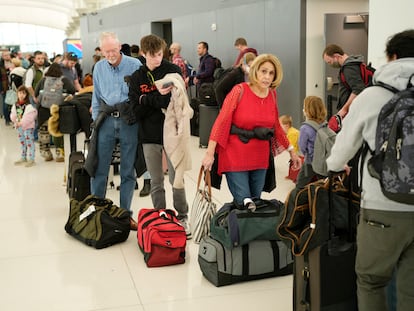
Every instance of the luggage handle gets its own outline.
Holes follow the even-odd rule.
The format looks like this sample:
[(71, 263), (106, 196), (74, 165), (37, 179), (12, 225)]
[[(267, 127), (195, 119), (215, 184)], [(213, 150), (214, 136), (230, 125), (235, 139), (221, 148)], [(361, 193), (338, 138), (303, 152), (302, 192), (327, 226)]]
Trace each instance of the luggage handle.
[[(202, 190), (203, 195), (207, 195), (206, 196), (207, 201), (211, 202), (212, 200), (211, 180), (211, 174), (209, 170), (204, 170), (204, 168), (202, 165), (200, 168), (197, 184), (197, 191)], [(204, 184), (203, 189), (200, 189), (201, 181), (203, 174), (204, 172)]]

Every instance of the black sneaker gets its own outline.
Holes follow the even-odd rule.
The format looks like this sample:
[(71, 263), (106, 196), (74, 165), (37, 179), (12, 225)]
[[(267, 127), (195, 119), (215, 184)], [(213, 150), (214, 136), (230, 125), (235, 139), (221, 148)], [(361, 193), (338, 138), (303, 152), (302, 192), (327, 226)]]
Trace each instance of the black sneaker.
[(144, 185), (142, 189), (139, 194), (140, 197), (148, 196), (150, 194), (151, 188), (151, 180), (149, 179), (144, 179)]

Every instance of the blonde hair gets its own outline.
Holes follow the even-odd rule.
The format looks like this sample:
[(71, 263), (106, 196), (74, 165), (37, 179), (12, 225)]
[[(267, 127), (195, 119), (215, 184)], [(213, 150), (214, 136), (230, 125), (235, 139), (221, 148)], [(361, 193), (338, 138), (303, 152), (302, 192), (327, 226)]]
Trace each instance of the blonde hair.
[(326, 120), (327, 112), (327, 110), (321, 98), (317, 96), (307, 96), (304, 100), (304, 113), (306, 117), (310, 120), (316, 121), (317, 123), (321, 123)]
[(259, 69), (264, 63), (269, 62), (273, 65), (275, 70), (275, 74), (272, 82), (270, 86), (271, 90), (277, 88), (280, 84), (283, 78), (283, 71), (282, 66), (279, 60), (275, 55), (269, 54), (262, 54), (258, 56), (257, 56), (250, 67), (249, 75), (249, 79), (250, 83), (254, 85), (259, 83), (257, 76)]
[(180, 53), (181, 51), (181, 45), (179, 43), (175, 42), (173, 42), (170, 46), (170, 48), (177, 49)]
[(12, 58), (11, 61), (14, 65), (15, 67), (19, 67), (21, 66), (21, 62), (20, 59), (16, 58)]
[(279, 117), (279, 120), (282, 125), (289, 125), (289, 127), (291, 127), (293, 122), (293, 120), (291, 116), (289, 115), (283, 115)]

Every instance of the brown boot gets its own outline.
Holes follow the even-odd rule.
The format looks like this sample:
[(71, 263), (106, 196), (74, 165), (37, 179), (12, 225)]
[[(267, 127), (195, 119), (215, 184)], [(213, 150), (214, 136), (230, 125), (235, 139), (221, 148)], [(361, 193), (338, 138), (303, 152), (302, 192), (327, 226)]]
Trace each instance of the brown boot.
[(130, 219), (130, 230), (137, 231), (137, 223), (131, 216)]

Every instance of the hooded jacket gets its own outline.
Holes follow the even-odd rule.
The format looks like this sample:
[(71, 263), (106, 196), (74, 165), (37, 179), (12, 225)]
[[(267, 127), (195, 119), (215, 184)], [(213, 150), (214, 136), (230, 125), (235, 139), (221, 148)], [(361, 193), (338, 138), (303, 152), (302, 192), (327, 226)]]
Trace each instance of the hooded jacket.
[[(358, 95), (366, 88), (365, 84), (361, 76), (360, 64), (364, 62), (364, 57), (361, 55), (351, 55), (346, 59), (342, 65), (338, 76), (339, 86), (338, 103), (337, 108), (341, 109), (347, 101), (351, 93)], [(345, 80), (349, 87), (346, 86), (341, 80), (341, 72), (343, 72)]]
[[(327, 160), (328, 169), (334, 171), (339, 171), (343, 170), (344, 166), (356, 153), (365, 140), (371, 150), (375, 150), (375, 138), (378, 116), (383, 106), (395, 95), (381, 86), (375, 86), (379, 80), (400, 90), (406, 89), (410, 75), (414, 73), (414, 58), (401, 58), (386, 64), (377, 69), (373, 77), (373, 82), (374, 86), (367, 88), (356, 97), (351, 106), (348, 115), (343, 121), (343, 126), (337, 137), (330, 156)], [(368, 153), (363, 164), (362, 193), (361, 207), (367, 209), (397, 211), (414, 211), (414, 205), (403, 204), (388, 199), (382, 193), (379, 181), (371, 176), (367, 169), (367, 161), (372, 156)]]
[(142, 144), (148, 143), (159, 144), (163, 145), (163, 129), (165, 116), (162, 109), (167, 109), (170, 102), (171, 94), (163, 95), (160, 94), (154, 82), (163, 78), (167, 73), (176, 73), (181, 74), (181, 71), (179, 67), (165, 60), (162, 60), (161, 65), (152, 71), (145, 65), (133, 73), (130, 79), (129, 99), (135, 113), (139, 126), (139, 137)]

